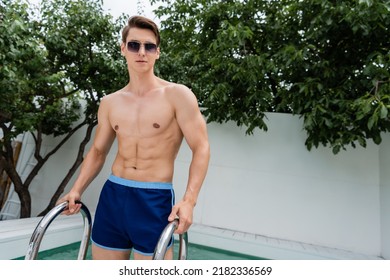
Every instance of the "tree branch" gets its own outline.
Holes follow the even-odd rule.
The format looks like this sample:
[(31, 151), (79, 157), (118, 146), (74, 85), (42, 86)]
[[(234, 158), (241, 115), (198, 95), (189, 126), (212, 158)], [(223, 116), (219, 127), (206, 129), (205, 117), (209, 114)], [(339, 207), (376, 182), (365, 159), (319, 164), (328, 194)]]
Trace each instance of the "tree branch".
[(57, 146), (56, 146), (49, 152), (43, 157), (39, 156), (40, 150), (36, 149), (36, 153), (38, 150), (38, 156), (35, 157), (40, 160), (38, 162), (31, 171), (27, 177), (24, 183), (27, 186), (29, 186), (31, 182), (41, 168), (50, 157), (51, 156), (59, 150), (75, 132), (85, 125), (87, 122), (85, 119), (84, 121), (71, 130), (60, 142)]

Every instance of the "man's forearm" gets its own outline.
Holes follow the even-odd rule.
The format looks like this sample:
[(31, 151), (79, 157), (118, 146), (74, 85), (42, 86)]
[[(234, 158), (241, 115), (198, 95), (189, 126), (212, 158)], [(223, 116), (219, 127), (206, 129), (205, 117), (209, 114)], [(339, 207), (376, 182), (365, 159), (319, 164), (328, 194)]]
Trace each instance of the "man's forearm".
[(205, 144), (200, 148), (199, 148), (193, 152), (193, 157), (190, 165), (188, 182), (186, 191), (184, 195), (183, 200), (191, 203), (195, 206), (203, 183), (207, 172), (209, 161), (210, 155), (209, 144)]
[(74, 191), (76, 191), (82, 194), (88, 186), (100, 172), (103, 166), (105, 161), (106, 155), (100, 153), (93, 149), (91, 149), (85, 158), (81, 167), (80, 173), (72, 189)]

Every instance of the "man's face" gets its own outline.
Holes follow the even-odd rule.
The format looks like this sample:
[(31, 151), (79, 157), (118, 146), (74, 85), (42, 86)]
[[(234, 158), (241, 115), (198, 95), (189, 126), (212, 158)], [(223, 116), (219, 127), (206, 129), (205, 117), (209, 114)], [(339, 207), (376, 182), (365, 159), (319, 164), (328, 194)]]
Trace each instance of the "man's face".
[(128, 33), (126, 43), (122, 42), (121, 47), (121, 52), (125, 57), (127, 61), (129, 67), (134, 70), (143, 71), (148, 70), (154, 66), (155, 62), (159, 57), (160, 53), (160, 49), (156, 46), (156, 39), (154, 34), (151, 30), (145, 29), (135, 28), (131, 28)]

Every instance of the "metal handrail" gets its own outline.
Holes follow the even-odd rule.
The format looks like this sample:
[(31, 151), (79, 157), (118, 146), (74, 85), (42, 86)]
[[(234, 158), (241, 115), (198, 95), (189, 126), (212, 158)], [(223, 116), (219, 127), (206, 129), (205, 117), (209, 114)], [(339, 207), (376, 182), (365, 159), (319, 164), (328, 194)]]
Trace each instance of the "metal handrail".
[[(48, 227), (54, 219), (68, 207), (68, 200), (56, 206), (45, 215), (40, 221), (34, 231), (31, 237), (29, 245), (25, 258), (25, 260), (35, 260), (38, 254), (39, 247), (41, 243), (43, 236), (46, 231)], [(81, 204), (81, 209), (80, 213), (82, 214), (84, 223), (84, 230), (81, 242), (78, 256), (78, 260), (85, 260), (88, 248), (90, 234), (91, 230), (91, 226), (92, 222), (91, 215), (87, 207), (81, 202), (76, 202)]]
[[(175, 220), (169, 223), (165, 228), (161, 234), (153, 255), (153, 260), (163, 260), (167, 251), (168, 247), (168, 245), (173, 235), (176, 228), (178, 227), (179, 221), (180, 220), (176, 219)], [(178, 260), (186, 260), (187, 258), (188, 246), (188, 235), (186, 231), (184, 234), (180, 234), (179, 237), (180, 238), (179, 253)]]

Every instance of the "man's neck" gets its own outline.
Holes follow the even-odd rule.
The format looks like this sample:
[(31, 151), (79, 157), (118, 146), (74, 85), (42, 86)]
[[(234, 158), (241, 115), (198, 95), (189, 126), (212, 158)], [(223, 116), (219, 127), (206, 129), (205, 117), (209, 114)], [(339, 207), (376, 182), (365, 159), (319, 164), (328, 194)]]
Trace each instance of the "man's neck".
[(149, 74), (144, 73), (140, 74), (136, 74), (130, 75), (130, 81), (128, 85), (128, 89), (132, 92), (138, 95), (142, 95), (159, 86), (159, 78), (154, 75), (155, 74)]

